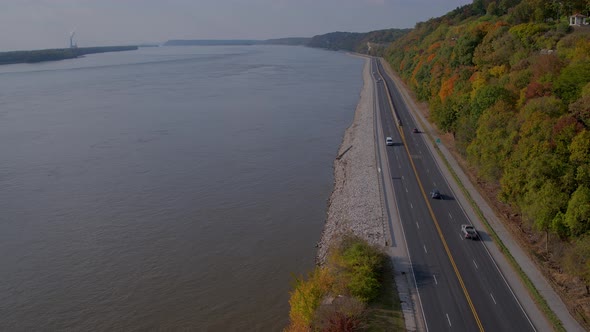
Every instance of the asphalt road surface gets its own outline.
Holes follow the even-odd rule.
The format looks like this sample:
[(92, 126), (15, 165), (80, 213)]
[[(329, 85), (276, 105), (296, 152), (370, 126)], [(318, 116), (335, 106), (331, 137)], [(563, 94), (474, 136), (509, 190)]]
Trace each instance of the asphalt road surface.
[[(417, 127), (393, 81), (386, 73), (376, 59), (371, 59), (372, 76), (376, 82), (377, 107), (384, 137), (378, 144), (385, 144), (385, 137), (390, 136), (394, 141), (394, 146), (387, 146), (387, 156), (380, 156), (387, 159), (391, 175), (400, 218), (403, 226), (427, 330), (438, 331), (535, 331), (535, 328), (509, 286), (486, 248), (486, 243), (491, 244), (491, 238), (479, 229), (480, 240), (465, 240), (461, 233), (461, 224), (472, 224), (455, 198), (425, 143), (421, 132), (414, 133), (413, 129)], [(442, 199), (430, 199), (430, 192), (437, 188), (442, 195)]]

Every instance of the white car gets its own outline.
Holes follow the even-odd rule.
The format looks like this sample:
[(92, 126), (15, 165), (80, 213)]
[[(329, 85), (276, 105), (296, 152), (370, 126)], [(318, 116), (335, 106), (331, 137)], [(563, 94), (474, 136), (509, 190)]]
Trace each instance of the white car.
[(462, 225), (461, 226), (461, 231), (463, 235), (464, 238), (467, 239), (477, 240), (479, 237), (477, 232), (473, 226), (464, 224)]
[(386, 137), (386, 145), (389, 146), (393, 146), (393, 141), (392, 137)]

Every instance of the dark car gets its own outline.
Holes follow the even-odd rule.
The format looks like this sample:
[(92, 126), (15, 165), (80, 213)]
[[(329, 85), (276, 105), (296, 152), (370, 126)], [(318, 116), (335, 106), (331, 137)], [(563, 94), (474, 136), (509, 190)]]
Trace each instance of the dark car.
[(462, 234), (465, 239), (470, 239), (475, 240), (479, 237), (477, 232), (473, 226), (464, 224), (465, 225), (461, 225), (461, 230)]
[(431, 198), (436, 199), (442, 199), (442, 196), (439, 190), (437, 189), (433, 189), (431, 193), (430, 194)]
[(419, 133), (419, 130), (417, 128), (413, 128), (412, 132), (415, 133)]

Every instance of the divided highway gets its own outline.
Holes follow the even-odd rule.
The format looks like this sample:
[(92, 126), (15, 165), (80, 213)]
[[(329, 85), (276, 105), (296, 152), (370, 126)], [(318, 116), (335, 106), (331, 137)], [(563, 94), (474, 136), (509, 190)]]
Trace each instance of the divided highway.
[[(385, 144), (385, 136), (393, 137), (394, 145), (386, 147), (387, 155), (381, 157), (387, 161), (396, 200), (398, 213), (402, 224), (416, 282), (422, 312), (427, 330), (470, 331), (537, 331), (515, 296), (486, 248), (485, 243), (491, 241), (490, 237), (479, 229), (481, 240), (475, 241), (464, 239), (461, 233), (461, 224), (472, 224), (458, 202), (454, 198), (453, 193), (439, 169), (424, 140), (426, 136), (420, 132), (414, 133), (412, 128), (418, 128), (396, 86), (376, 59), (371, 59), (372, 76), (376, 83), (376, 106), (383, 136), (378, 144)], [(431, 199), (428, 193), (437, 188), (443, 196), (442, 200)]]

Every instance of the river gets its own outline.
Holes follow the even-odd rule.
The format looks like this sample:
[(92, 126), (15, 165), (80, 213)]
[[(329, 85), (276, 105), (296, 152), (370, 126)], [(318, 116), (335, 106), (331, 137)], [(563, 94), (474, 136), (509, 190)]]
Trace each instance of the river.
[(54, 62), (0, 66), (0, 324), (0, 330), (13, 331), (51, 330), (118, 330), (281, 331), (288, 322), (288, 294), (295, 276), (311, 270), (325, 217), (327, 200), (333, 187), (332, 164), (346, 127), (351, 123), (360, 92), (364, 60), (341, 53), (291, 46), (142, 47), (138, 51), (89, 55), (78, 59)]

